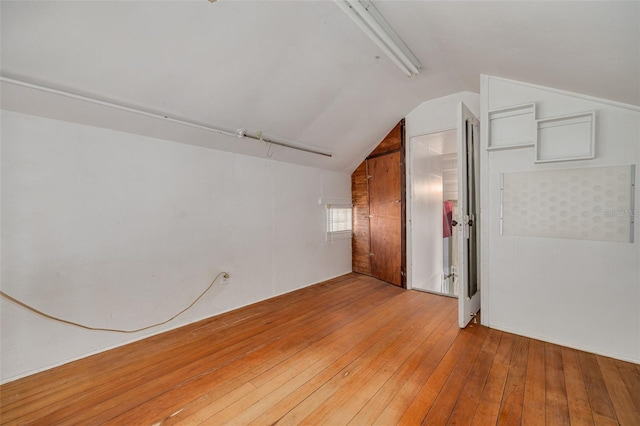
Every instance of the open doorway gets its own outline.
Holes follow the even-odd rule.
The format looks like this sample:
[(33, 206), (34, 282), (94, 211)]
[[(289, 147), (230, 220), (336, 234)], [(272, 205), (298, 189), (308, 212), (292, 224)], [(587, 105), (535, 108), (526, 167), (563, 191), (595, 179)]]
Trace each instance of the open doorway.
[(457, 130), (446, 131), (410, 138), (411, 197), (412, 261), (412, 288), (455, 297), (459, 295), (458, 270), (458, 229), (457, 225), (458, 211), (458, 187)]
[(408, 260), (408, 281), (410, 288), (455, 297), (459, 300), (459, 325), (464, 328), (476, 316), (480, 308), (479, 253), (478, 210), (478, 186), (479, 124), (478, 120), (461, 101), (458, 105), (458, 121), (455, 129), (410, 137), (408, 145), (408, 186), (409, 190), (408, 215), (409, 229), (407, 242)]

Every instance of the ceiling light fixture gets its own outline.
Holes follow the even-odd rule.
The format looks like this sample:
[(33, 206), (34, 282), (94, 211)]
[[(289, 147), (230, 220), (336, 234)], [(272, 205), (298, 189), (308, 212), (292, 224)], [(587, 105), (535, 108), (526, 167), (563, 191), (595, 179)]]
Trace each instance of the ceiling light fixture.
[(369, 0), (334, 0), (341, 10), (351, 18), (372, 41), (408, 76), (417, 75), (422, 67), (418, 60)]

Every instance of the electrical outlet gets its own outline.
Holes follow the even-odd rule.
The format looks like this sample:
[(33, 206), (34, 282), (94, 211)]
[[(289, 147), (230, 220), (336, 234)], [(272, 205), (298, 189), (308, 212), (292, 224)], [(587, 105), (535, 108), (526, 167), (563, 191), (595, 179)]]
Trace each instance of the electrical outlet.
[(230, 275), (227, 273), (226, 273), (222, 275), (221, 284), (222, 285), (228, 285), (229, 283)]

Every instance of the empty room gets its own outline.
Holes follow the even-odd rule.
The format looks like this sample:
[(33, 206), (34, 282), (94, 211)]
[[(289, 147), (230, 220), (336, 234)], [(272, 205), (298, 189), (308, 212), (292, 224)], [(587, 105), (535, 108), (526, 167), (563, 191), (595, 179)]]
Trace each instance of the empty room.
[(640, 1), (433, 1), (347, 0), (1, 1), (0, 6), (0, 419), (1, 425), (447, 425), (640, 425), (640, 231), (637, 225), (637, 166), (640, 162)]

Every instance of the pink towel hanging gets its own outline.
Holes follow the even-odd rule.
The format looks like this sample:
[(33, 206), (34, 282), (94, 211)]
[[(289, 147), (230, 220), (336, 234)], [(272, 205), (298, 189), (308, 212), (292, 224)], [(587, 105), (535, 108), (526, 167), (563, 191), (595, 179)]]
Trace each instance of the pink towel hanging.
[(443, 237), (446, 238), (451, 237), (452, 233), (452, 201), (443, 201)]

